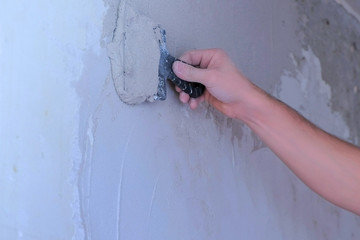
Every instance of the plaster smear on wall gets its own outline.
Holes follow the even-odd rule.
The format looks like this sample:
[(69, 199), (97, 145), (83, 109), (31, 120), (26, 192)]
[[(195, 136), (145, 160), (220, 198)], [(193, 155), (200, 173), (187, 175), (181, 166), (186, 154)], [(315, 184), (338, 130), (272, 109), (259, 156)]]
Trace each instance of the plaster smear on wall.
[(158, 80), (158, 67), (160, 56), (159, 44), (153, 29), (158, 26), (149, 18), (136, 12), (126, 1), (121, 1), (118, 8), (117, 23), (114, 32), (114, 36), (112, 41), (108, 46), (108, 55), (111, 61), (111, 70), (112, 76), (116, 90), (121, 100), (129, 104), (137, 104), (146, 101), (154, 102), (154, 96), (157, 92)]
[[(342, 7), (334, 1), (329, 1), (325, 0), (317, 1), (304, 0), (297, 3), (297, 8), (301, 18), (299, 22), (302, 35), (302, 42), (304, 46), (310, 46), (312, 50), (321, 63), (323, 80), (331, 86), (331, 107), (333, 111), (341, 114), (351, 130), (349, 140), (358, 145), (360, 133), (360, 111), (353, 111), (360, 106), (360, 83), (359, 79), (360, 73), (360, 56), (359, 52), (360, 40), (360, 25), (358, 20), (351, 15)], [(352, 1), (345, 1), (349, 3)]]
[(344, 139), (348, 139), (350, 135), (348, 126), (340, 114), (331, 110), (331, 87), (323, 80), (321, 71), (322, 71), (320, 62), (309, 46), (308, 49), (302, 49), (302, 56), (298, 57), (291, 55), (292, 61), (296, 68), (295, 74), (286, 71), (282, 77), (276, 95), (282, 100), (298, 111), (315, 124), (323, 128), (327, 131)]
[[(290, 55), (295, 68), (295, 72), (285, 71), (274, 95), (295, 109), (316, 125), (328, 132), (346, 140), (350, 139), (350, 131), (346, 122), (341, 114), (332, 110), (331, 101), (332, 95), (331, 87), (323, 80), (322, 73), (322, 67), (319, 58), (315, 55), (310, 47), (303, 49), (301, 56)], [(351, 213), (336, 206), (318, 197), (313, 192), (308, 195), (304, 194), (301, 195), (302, 201), (310, 200), (317, 209), (313, 209), (312, 217), (309, 218), (310, 222), (302, 223), (306, 225), (308, 230), (314, 228), (314, 233), (317, 239), (328, 239), (327, 236), (333, 236), (337, 235), (339, 239), (357, 239), (359, 233), (358, 228), (358, 218)], [(293, 233), (289, 229), (286, 222), (280, 223), (284, 226), (285, 239), (291, 238)], [(296, 220), (302, 214), (300, 213)], [(317, 212), (322, 214), (315, 214)]]

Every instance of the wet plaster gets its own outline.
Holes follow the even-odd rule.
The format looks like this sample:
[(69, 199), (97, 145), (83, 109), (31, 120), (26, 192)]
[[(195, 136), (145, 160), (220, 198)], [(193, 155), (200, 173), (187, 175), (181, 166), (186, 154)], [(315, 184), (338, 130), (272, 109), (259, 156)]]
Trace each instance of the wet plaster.
[(117, 93), (122, 101), (128, 104), (138, 104), (146, 101), (153, 102), (157, 91), (157, 87), (159, 83), (158, 70), (160, 55), (159, 40), (154, 30), (158, 25), (149, 18), (137, 12), (127, 1), (124, 0), (119, 3), (116, 22), (113, 34), (112, 42), (107, 45), (108, 54), (111, 64), (111, 73)]
[(350, 131), (350, 135), (348, 139), (354, 143), (358, 143), (360, 134), (360, 111), (356, 110), (360, 108), (360, 24), (358, 19), (349, 13), (340, 5), (334, 1), (312, 1), (304, 0), (298, 1), (298, 11), (301, 16), (301, 22), (302, 40), (304, 47), (310, 46), (315, 55), (318, 57), (322, 67), (322, 75), (325, 82), (330, 86), (331, 92), (331, 98), (330, 105), (332, 110), (341, 114), (349, 127)]

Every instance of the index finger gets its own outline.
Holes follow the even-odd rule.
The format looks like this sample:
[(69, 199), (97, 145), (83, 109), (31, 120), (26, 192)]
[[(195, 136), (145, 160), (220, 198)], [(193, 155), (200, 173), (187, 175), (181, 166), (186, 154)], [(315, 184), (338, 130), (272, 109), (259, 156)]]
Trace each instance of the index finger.
[(209, 64), (213, 58), (219, 50), (217, 49), (205, 49), (201, 50), (193, 50), (186, 52), (179, 58), (180, 60), (185, 62), (194, 66), (198, 66), (201, 68), (207, 68)]

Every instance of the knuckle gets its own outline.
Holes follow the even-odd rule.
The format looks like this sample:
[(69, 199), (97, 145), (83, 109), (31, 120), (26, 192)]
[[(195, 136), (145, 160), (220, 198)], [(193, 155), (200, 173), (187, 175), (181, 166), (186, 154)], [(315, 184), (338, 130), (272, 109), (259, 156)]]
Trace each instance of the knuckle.
[(220, 57), (222, 58), (226, 58), (227, 57), (227, 53), (222, 49), (217, 49), (216, 54)]
[(194, 54), (194, 50), (189, 50), (185, 53), (188, 55), (193, 56)]
[(191, 67), (185, 64), (181, 65), (183, 66), (183, 75), (187, 78), (191, 77), (192, 73), (192, 71)]
[(219, 75), (217, 71), (213, 70), (209, 70), (208, 69), (206, 78), (208, 82), (208, 83), (212, 84), (213, 83), (219, 78)]

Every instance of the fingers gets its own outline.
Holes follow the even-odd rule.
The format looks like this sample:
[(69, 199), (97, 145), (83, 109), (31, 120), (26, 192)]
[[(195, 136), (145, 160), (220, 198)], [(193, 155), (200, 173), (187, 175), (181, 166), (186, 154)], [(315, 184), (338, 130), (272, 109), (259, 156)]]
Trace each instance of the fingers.
[(175, 86), (175, 90), (179, 93), (183, 91), (177, 86)]
[(187, 103), (189, 101), (190, 97), (189, 95), (184, 92), (180, 92), (179, 97), (179, 98), (182, 103)]
[(209, 64), (215, 55), (222, 51), (223, 50), (215, 49), (204, 49), (202, 50), (195, 50), (189, 51), (183, 54), (179, 59), (185, 62), (195, 66), (199, 66), (201, 68), (207, 68)]
[(180, 78), (187, 81), (192, 82), (197, 82), (201, 83), (205, 85), (209, 72), (209, 70), (205, 69), (196, 68), (187, 64), (183, 63), (179, 61), (175, 61), (173, 65), (173, 70), (176, 75)]
[(179, 87), (175, 86), (175, 90), (179, 93), (179, 100), (183, 103), (187, 103), (190, 99), (189, 95), (182, 91)]
[(190, 98), (189, 95), (184, 92), (182, 92), (180, 88), (176, 87), (176, 91), (179, 92), (179, 100), (183, 103), (188, 103), (191, 109), (196, 109), (200, 103), (201, 103), (205, 100), (204, 96), (202, 96), (198, 98), (194, 99), (195, 98)]
[[(215, 64), (219, 65), (219, 63), (223, 63), (227, 58), (227, 54), (222, 50), (218, 49), (205, 49), (201, 50), (197, 50), (189, 51), (182, 55), (179, 59), (189, 64), (183, 63), (179, 61), (175, 61), (173, 65), (173, 70), (176, 75), (182, 79), (187, 81), (194, 82), (198, 82), (204, 84), (206, 87), (206, 81), (211, 75), (211, 71)], [(198, 68), (192, 66), (198, 66)]]
[[(219, 49), (206, 49), (204, 50), (195, 50), (187, 52), (179, 58), (181, 61), (175, 61), (173, 65), (173, 70), (176, 75), (180, 78), (186, 81), (193, 82), (197, 82), (202, 84), (206, 86), (211, 83), (211, 79), (213, 79), (214, 74), (214, 70), (223, 64), (227, 58), (227, 56), (225, 52)], [(204, 95), (196, 99), (190, 98), (188, 94), (182, 92), (180, 88), (176, 87), (176, 91), (180, 93), (179, 98), (181, 102), (189, 104), (191, 109), (197, 108), (199, 104), (205, 100)], [(186, 62), (187, 63), (180, 62), (182, 61)], [(192, 67), (197, 66), (199, 67)]]
[(190, 108), (192, 109), (196, 109), (198, 105), (198, 101), (197, 103), (196, 99), (191, 98), (189, 102)]
[(189, 104), (191, 109), (193, 109), (193, 110), (197, 108), (200, 103), (204, 102), (204, 96), (201, 96), (201, 97), (194, 99), (195, 98), (190, 98)]

